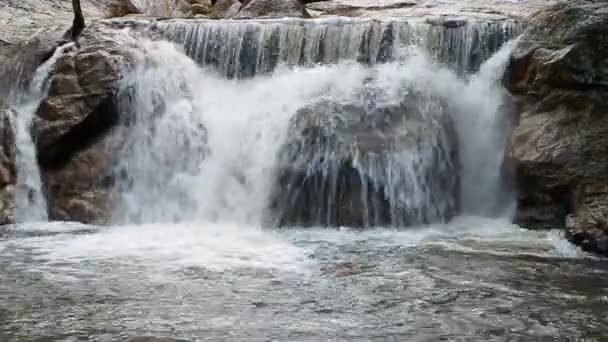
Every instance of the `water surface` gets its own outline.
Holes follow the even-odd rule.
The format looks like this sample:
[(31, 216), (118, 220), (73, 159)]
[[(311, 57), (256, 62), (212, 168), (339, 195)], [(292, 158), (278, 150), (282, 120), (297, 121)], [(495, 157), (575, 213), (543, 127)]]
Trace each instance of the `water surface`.
[(154, 335), (205, 341), (315, 341), (326, 340), (373, 341), (427, 341), (446, 340), (513, 341), (560, 337), (601, 339), (608, 337), (608, 266), (600, 260), (582, 253), (567, 243), (557, 231), (527, 231), (501, 221), (472, 218), (460, 218), (449, 224), (399, 231), (380, 229), (360, 232), (348, 229), (262, 229), (240, 225), (195, 223), (171, 225), (120, 226), (105, 228), (63, 223), (26, 224), (1, 228), (0, 251), (0, 341), (56, 340), (119, 341), (131, 336)]

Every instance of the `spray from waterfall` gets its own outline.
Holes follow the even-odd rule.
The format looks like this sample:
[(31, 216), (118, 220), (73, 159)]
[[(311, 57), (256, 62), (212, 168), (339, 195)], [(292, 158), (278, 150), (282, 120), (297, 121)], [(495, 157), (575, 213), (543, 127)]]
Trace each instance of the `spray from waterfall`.
[(46, 202), (42, 188), (40, 173), (36, 157), (36, 150), (31, 131), (31, 125), (41, 100), (47, 95), (49, 83), (47, 79), (58, 58), (74, 45), (70, 43), (57, 48), (51, 58), (44, 62), (35, 72), (27, 91), (9, 105), (9, 112), (13, 114), (11, 120), (14, 124), (16, 144), (16, 159), (17, 181), (15, 196), (15, 218), (17, 222), (27, 222), (44, 221), (48, 220)]
[[(424, 49), (413, 48), (398, 61), (372, 66), (351, 62), (305, 68), (278, 68), (272, 73), (245, 80), (230, 80), (212, 70), (201, 68), (175, 46), (167, 42), (142, 42), (143, 56), (137, 67), (121, 84), (123, 95), (128, 95), (125, 123), (131, 133), (116, 172), (122, 176), (116, 186), (114, 220), (120, 222), (229, 221), (263, 226), (274, 213), (271, 208), (282, 163), (280, 149), (291, 141), (294, 115), (300, 110), (320, 101), (330, 100), (345, 104), (357, 103), (370, 79), (381, 92), (380, 100), (391, 105), (400, 103), (407, 94), (422, 93), (426, 97), (417, 108), (422, 114), (413, 121), (404, 120), (400, 129), (421, 135), (427, 142), (416, 142), (407, 152), (412, 162), (378, 162), (371, 166), (372, 155), (359, 155), (350, 167), (385, 189), (384, 200), (389, 202), (391, 216), (431, 211), (443, 207), (442, 201), (452, 201), (444, 196), (434, 196), (445, 181), (436, 177), (437, 158), (446, 158), (437, 149), (445, 150), (445, 144), (455, 144), (459, 152), (460, 168), (451, 163), (444, 173), (451, 173), (460, 178), (460, 193), (448, 196), (458, 196), (459, 207), (466, 212), (491, 216), (492, 203), (504, 202), (499, 173), (504, 144), (499, 117), (501, 90), (493, 76), (500, 73), (506, 61), (508, 47), (487, 63), (478, 75), (467, 81), (450, 69), (438, 66)], [(437, 113), (439, 109), (451, 118), (458, 136), (456, 140), (439, 139), (446, 124)], [(450, 218), (442, 214), (426, 220), (390, 220), (391, 225), (417, 224)], [(321, 181), (332, 187), (331, 175), (322, 173)], [(320, 206), (332, 201), (313, 202), (307, 205)], [(427, 127), (431, 135), (421, 134), (420, 127)], [(332, 158), (332, 151), (325, 151), (323, 158)], [(394, 175), (414, 174), (400, 178)], [(328, 115), (321, 110), (316, 115)], [(423, 189), (415, 193), (410, 189)]]

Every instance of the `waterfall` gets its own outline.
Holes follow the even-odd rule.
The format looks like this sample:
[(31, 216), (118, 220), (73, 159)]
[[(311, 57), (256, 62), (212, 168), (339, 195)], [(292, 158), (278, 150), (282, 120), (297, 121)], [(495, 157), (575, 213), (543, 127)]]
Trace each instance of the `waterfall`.
[(59, 47), (47, 61), (37, 68), (26, 92), (8, 104), (15, 132), (17, 183), (15, 195), (15, 218), (17, 222), (25, 222), (46, 221), (48, 216), (45, 198), (43, 193), (39, 167), (37, 163), (35, 143), (32, 139), (31, 130), (31, 125), (41, 100), (45, 97), (48, 91), (48, 77), (57, 60), (66, 50), (70, 49), (74, 45), (70, 43)]
[[(421, 23), (342, 19), (307, 21), (291, 20), (222, 22), (173, 20), (157, 23), (154, 29), (171, 42), (141, 40), (141, 60), (120, 85), (125, 125), (129, 134), (117, 167), (114, 220), (120, 222), (230, 221), (249, 224), (324, 225), (403, 226), (445, 221), (460, 212), (493, 216), (498, 202), (505, 202), (499, 175), (504, 146), (500, 116), (501, 92), (495, 76), (501, 73), (508, 55), (508, 45), (480, 68), (481, 61), (488, 58), (517, 32), (517, 25), (503, 23), (485, 24), (466, 23), (453, 28)], [(289, 213), (295, 206), (308, 206), (309, 214)], [(323, 198), (298, 195), (309, 191)], [(360, 187), (350, 194), (342, 189)]]
[(503, 43), (516, 36), (522, 31), (524, 25), (512, 20), (493, 22), (470, 20), (448, 20), (441, 22), (431, 22), (419, 19), (387, 20), (334, 18), (309, 20), (295, 19), (227, 21), (199, 20), (171, 20), (158, 22), (153, 29), (160, 32), (161, 36), (184, 47), (187, 55), (202, 65), (213, 66), (222, 74), (229, 77), (248, 77), (271, 71), (278, 65), (294, 65), (313, 66), (320, 63), (329, 64), (350, 61), (372, 64), (394, 60), (403, 46), (416, 45), (429, 51), (436, 61), (449, 65), (459, 74), (475, 72), (479, 66), (501, 47)]

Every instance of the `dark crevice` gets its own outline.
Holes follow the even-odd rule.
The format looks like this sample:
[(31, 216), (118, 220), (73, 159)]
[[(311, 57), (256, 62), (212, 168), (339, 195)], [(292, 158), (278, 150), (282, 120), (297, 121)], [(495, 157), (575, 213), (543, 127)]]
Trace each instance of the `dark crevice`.
[(73, 157), (77, 153), (89, 147), (95, 143), (117, 124), (120, 116), (113, 95), (108, 95), (95, 109), (95, 110), (82, 121), (74, 126), (65, 134), (45, 150), (43, 154), (38, 154), (38, 162), (41, 168), (45, 170), (54, 170), (63, 168)]

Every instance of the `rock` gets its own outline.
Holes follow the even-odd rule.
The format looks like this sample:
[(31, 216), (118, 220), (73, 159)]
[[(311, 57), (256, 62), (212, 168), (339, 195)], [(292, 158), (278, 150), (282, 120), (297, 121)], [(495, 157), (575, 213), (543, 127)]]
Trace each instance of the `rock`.
[[(25, 40), (36, 34), (59, 28), (65, 31), (71, 26), (73, 17), (71, 0), (22, 0), (18, 1), (3, 1), (0, 13), (0, 41), (13, 45)], [(95, 19), (116, 17), (138, 12), (137, 8), (128, 0), (96, 0), (94, 1), (81, 1), (83, 13), (87, 24)]]
[(192, 4), (191, 10), (194, 15), (204, 15), (209, 14), (211, 10), (210, 9), (208, 6), (200, 4), (194, 4), (193, 6)]
[(596, 1), (575, 0), (554, 5), (531, 17), (530, 24), (518, 42), (505, 78), (506, 86), (514, 96), (515, 126), (511, 132), (509, 152), (510, 162), (514, 165), (519, 189), (517, 219), (518, 224), (562, 227), (568, 222), (567, 233), (571, 240), (588, 250), (608, 255), (608, 247), (605, 241), (608, 234), (608, 210), (606, 203), (608, 192), (608, 154), (608, 38), (608, 1)]
[(193, 6), (184, 0), (178, 0), (176, 10), (182, 13), (187, 13), (191, 11)]
[(244, 6), (234, 18), (278, 18), (287, 17), (310, 18), (310, 16), (303, 4), (296, 0), (252, 0), (242, 6)]
[(114, 147), (108, 139), (108, 134), (118, 122), (120, 116), (116, 95), (117, 82), (130, 66), (133, 59), (134, 51), (132, 38), (113, 27), (111, 22), (97, 22), (86, 28), (81, 34), (78, 47), (66, 53), (59, 58), (51, 75), (48, 95), (40, 104), (33, 127), (42, 179), (46, 192), (50, 219), (76, 221), (87, 223), (100, 223), (109, 220), (109, 190), (112, 185), (113, 176), (112, 172)]
[(15, 139), (12, 126), (10, 120), (8, 111), (4, 110), (0, 110), (0, 225), (14, 223), (13, 211), (14, 207), (14, 187), (16, 182), (15, 157)]
[(211, 0), (185, 0), (192, 5), (199, 4), (207, 7), (210, 8), (214, 5), (213, 4)]
[(577, 194), (581, 201), (576, 208), (574, 214), (570, 214), (566, 221), (566, 227), (567, 237), (576, 244), (581, 246), (584, 250), (608, 255), (608, 182), (604, 182), (599, 184), (585, 184), (584, 188), (578, 190), (582, 193)]
[(226, 10), (224, 14), (224, 18), (232, 18), (236, 16), (239, 13), (241, 6), (240, 4), (235, 2)]
[(210, 16), (214, 18), (231, 18), (237, 14), (241, 7), (241, 3), (237, 0), (217, 0), (213, 6), (212, 5)]
[(423, 1), (411, 0), (328, 0), (326, 1), (315, 1), (306, 5), (307, 9), (319, 16), (343, 16), (377, 18), (413, 17), (429, 19), (450, 17), (457, 18), (500, 20), (518, 18), (522, 19), (556, 1), (551, 0), (547, 1), (529, 0), (508, 1), (502, 0), (464, 0), (450, 1), (428, 0)]
[(51, 57), (56, 48), (65, 43), (63, 36), (67, 27), (57, 27), (40, 33), (14, 45), (7, 45), (5, 49), (0, 51), (0, 77), (3, 81), (0, 84), (0, 111), (3, 107), (3, 99), (13, 98), (17, 94), (26, 90), (29, 82), (32, 78), (38, 66)]
[[(0, 110), (2, 106), (2, 102), (14, 92), (19, 92), (24, 90), (37, 67), (50, 57), (56, 48), (66, 42), (64, 36), (72, 24), (73, 17), (71, 0), (23, 0), (4, 2), (0, 11), (0, 80)], [(128, 0), (82, 1), (82, 8), (87, 24), (96, 19), (127, 15), (137, 13), (138, 9)]]
[[(377, 101), (376, 90), (364, 89), (358, 100), (349, 99), (345, 101), (323, 100), (299, 110), (292, 122), (288, 141), (280, 153), (279, 179), (274, 204), (280, 226), (349, 226), (353, 227), (386, 226), (400, 227), (448, 220), (458, 211), (459, 181), (457, 143), (453, 125), (437, 99), (426, 101), (424, 97), (413, 91), (399, 104), (382, 104)], [(407, 158), (410, 154), (419, 155), (420, 159)]]

